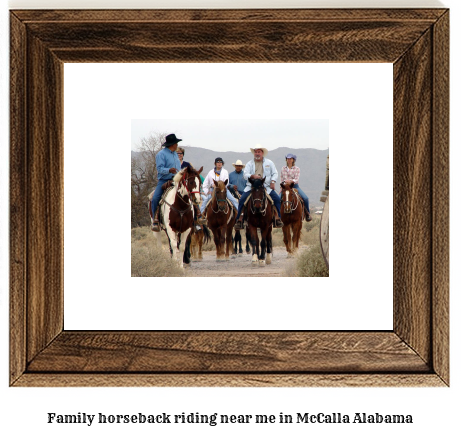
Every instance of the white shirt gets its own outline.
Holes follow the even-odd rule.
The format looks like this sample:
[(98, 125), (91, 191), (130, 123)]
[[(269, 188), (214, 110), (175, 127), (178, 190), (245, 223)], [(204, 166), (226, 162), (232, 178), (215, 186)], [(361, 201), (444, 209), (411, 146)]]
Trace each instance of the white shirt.
[(207, 196), (210, 192), (210, 188), (214, 188), (215, 186), (213, 180), (218, 181), (222, 181), (224, 182), (229, 179), (228, 171), (226, 169), (222, 168), (219, 176), (216, 174), (214, 169), (210, 170), (210, 171), (207, 175), (203, 184), (203, 191)]

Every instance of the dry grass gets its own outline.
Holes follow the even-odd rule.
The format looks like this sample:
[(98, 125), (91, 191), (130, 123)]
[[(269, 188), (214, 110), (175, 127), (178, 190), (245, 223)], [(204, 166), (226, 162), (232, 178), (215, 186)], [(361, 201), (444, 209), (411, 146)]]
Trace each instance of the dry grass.
[[(185, 275), (184, 269), (181, 269), (177, 263), (172, 261), (169, 250), (165, 250), (157, 246), (156, 239), (149, 227), (140, 227), (131, 229), (131, 277), (180, 277)], [(164, 235), (165, 239), (164, 243), (167, 247), (166, 235)]]

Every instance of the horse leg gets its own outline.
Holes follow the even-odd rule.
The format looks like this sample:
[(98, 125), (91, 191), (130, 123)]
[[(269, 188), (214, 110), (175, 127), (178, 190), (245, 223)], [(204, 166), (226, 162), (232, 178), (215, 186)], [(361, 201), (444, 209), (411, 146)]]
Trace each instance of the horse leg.
[(226, 260), (229, 260), (229, 255), (230, 253), (233, 249), (232, 237), (233, 225), (229, 225), (227, 228), (226, 233)]
[(261, 249), (259, 259), (259, 266), (265, 266), (266, 248), (266, 240), (267, 228), (265, 229), (261, 229), (261, 238), (260, 245)]
[(250, 238), (248, 237), (248, 233), (245, 234), (246, 238), (246, 253), (249, 254), (250, 254), (250, 244), (249, 242)]
[(242, 236), (239, 230), (238, 235), (238, 240), (239, 250), (238, 252), (240, 256), (243, 255), (242, 244)]
[(259, 254), (259, 242), (256, 228), (252, 228), (249, 230), (250, 236), (250, 240), (252, 247), (252, 264), (253, 266), (257, 266)]
[(269, 228), (267, 233), (266, 240), (266, 251), (267, 249), (266, 258), (266, 264), (271, 264), (272, 250), (272, 230), (273, 229)]
[(178, 242), (176, 238), (176, 234), (171, 228), (168, 224), (166, 227), (167, 234), (169, 239), (170, 247), (170, 251), (172, 255), (172, 258), (176, 260), (179, 264), (180, 268), (183, 268), (183, 263), (178, 247)]
[(226, 233), (227, 229), (224, 227), (220, 227), (219, 231), (220, 235), (220, 240), (221, 256), (221, 260), (225, 261), (226, 259)]
[(237, 254), (237, 239), (236, 241), (237, 235), (237, 231), (236, 231), (235, 235), (235, 239), (233, 235), (232, 237), (232, 254)]
[(216, 229), (213, 228), (212, 230), (213, 234), (213, 238), (216, 248), (216, 260), (219, 261), (220, 261), (220, 239), (218, 231), (220, 230)]
[[(184, 232), (182, 240), (183, 239), (185, 239), (183, 258), (183, 262), (184, 266), (189, 267), (190, 267), (191, 259), (190, 261), (191, 255), (190, 251), (191, 241), (191, 234), (189, 229), (189, 233), (186, 238), (186, 234)], [(182, 241), (181, 243), (181, 247), (183, 245)]]
[(202, 250), (203, 242), (204, 237), (203, 232), (201, 232), (197, 235), (198, 241), (198, 253), (197, 257), (199, 261), (203, 260)]
[(283, 231), (283, 240), (285, 244), (288, 255), (289, 256), (291, 255), (291, 251), (290, 232), (290, 226), (289, 224), (285, 224), (282, 229)]
[(293, 250), (295, 254), (297, 253), (299, 246), (299, 242), (301, 234), (302, 225), (302, 221), (299, 221), (294, 224), (293, 225)]

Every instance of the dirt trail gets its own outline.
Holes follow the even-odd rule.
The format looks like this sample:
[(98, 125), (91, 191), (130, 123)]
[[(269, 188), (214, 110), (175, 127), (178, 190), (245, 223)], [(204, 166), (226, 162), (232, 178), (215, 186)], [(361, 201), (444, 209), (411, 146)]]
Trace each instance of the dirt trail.
[[(292, 257), (288, 258), (285, 247), (274, 247), (272, 255), (272, 263), (264, 266), (252, 266), (251, 260), (252, 256), (245, 253), (239, 256), (231, 255), (228, 261), (224, 261), (216, 262), (216, 251), (203, 251), (203, 261), (196, 261), (192, 260), (191, 267), (187, 269), (187, 276), (194, 277), (287, 277), (291, 269), (295, 267), (296, 258)], [(308, 248), (308, 246), (304, 245), (299, 247), (299, 253)]]

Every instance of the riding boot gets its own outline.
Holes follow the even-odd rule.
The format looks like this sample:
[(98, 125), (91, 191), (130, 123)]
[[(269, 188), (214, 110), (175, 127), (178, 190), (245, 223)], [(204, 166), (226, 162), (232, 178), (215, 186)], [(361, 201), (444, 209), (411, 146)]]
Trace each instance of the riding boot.
[(151, 230), (154, 232), (160, 232), (161, 229), (160, 228), (159, 219), (160, 207), (158, 207), (155, 213), (155, 215), (153, 221), (151, 225)]
[(195, 207), (195, 210), (197, 218), (197, 223), (200, 225), (206, 225), (208, 224), (205, 214), (205, 211), (203, 215), (202, 215), (199, 208), (197, 207)]
[(308, 210), (306, 209), (308, 208), (304, 208), (305, 214), (305, 220), (308, 222), (312, 221), (312, 218)]
[(236, 223), (234, 227), (234, 229), (238, 231), (239, 230), (243, 230), (244, 227), (243, 222), (243, 213), (242, 213)]
[(274, 215), (274, 223), (273, 227), (276, 228), (282, 228), (283, 226), (283, 224), (278, 214), (277, 210), (275, 210)]

